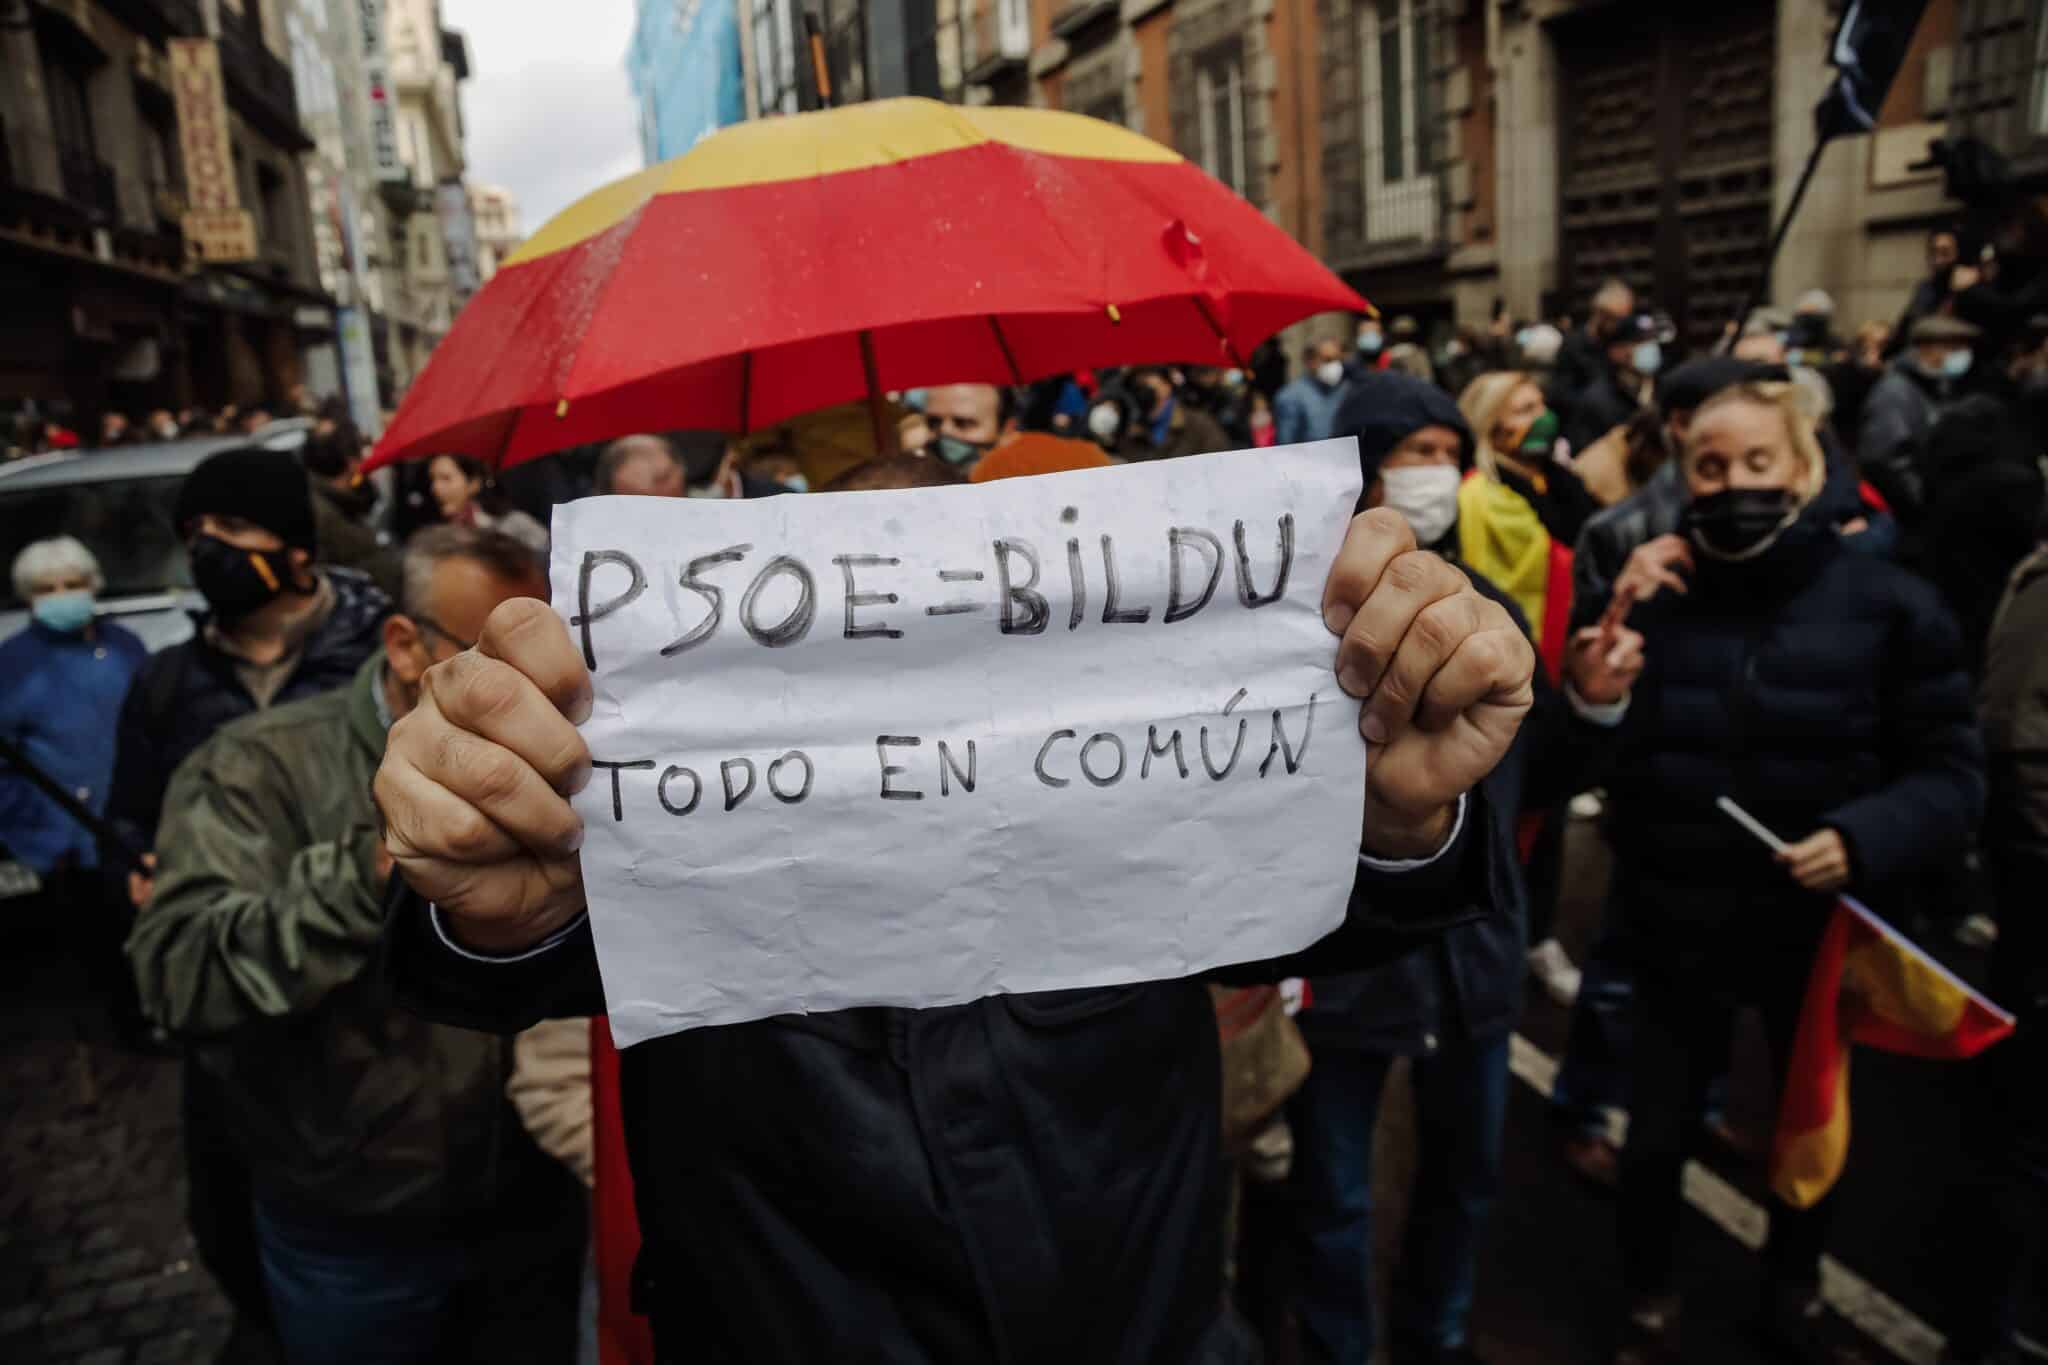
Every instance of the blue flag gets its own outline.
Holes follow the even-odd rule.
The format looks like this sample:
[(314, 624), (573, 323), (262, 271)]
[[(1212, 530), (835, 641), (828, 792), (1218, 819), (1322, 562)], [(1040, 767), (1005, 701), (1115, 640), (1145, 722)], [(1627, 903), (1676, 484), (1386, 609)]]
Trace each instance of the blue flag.
[(1836, 77), (1815, 110), (1817, 136), (1822, 143), (1833, 137), (1871, 131), (1925, 9), (1928, 0), (1851, 0), (1842, 18), (1830, 48), (1829, 62), (1837, 69)]

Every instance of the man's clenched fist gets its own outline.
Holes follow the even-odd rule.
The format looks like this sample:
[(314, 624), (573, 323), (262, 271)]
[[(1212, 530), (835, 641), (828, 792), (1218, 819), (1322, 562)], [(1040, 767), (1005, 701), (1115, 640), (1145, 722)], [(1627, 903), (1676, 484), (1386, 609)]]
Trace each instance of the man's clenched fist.
[(419, 706), (393, 725), (373, 790), (384, 818), (386, 848), (410, 887), (439, 906), (457, 937), (478, 950), (507, 953), (531, 946), (574, 918), (585, 906), (579, 855), (583, 826), (567, 799), (591, 777), (590, 755), (577, 727), (592, 705), (589, 676), (560, 618), (541, 600), (522, 598), (503, 602), (490, 615), (475, 648), (426, 671)]

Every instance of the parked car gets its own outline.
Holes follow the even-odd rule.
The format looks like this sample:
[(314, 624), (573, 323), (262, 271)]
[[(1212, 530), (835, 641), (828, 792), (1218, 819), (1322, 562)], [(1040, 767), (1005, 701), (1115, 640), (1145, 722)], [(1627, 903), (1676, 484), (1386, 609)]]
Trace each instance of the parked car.
[[(82, 541), (98, 559), (106, 583), (99, 597), (100, 614), (134, 631), (152, 652), (190, 637), (193, 630), (191, 613), (203, 604), (192, 587), (182, 539), (173, 521), (177, 492), (187, 472), (216, 451), (253, 444), (277, 451), (280, 458), (296, 459), (312, 428), (310, 419), (295, 418), (269, 424), (252, 436), (210, 436), (109, 449), (51, 452), (0, 466), (0, 575), (27, 543), (65, 533)], [(10, 636), (28, 624), (28, 605), (16, 598), (10, 575), (0, 580), (0, 639)]]

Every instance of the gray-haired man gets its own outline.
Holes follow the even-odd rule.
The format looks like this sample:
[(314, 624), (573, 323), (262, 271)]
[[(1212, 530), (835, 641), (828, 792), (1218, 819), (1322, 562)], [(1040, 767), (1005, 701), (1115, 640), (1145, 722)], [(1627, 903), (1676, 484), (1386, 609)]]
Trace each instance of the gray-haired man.
[(291, 1365), (313, 1362), (571, 1359), (583, 1201), (576, 1182), (534, 1148), (505, 1099), (512, 1058), (510, 1041), (428, 1023), (398, 1008), (373, 969), (384, 932), (382, 897), (390, 872), (369, 790), (391, 723), (418, 705), (430, 667), (466, 649), (499, 604), (548, 592), (538, 562), (522, 544), (498, 533), (440, 526), (415, 537), (405, 554), (402, 608), (382, 625), (382, 646), (344, 689), (263, 712), (228, 725), (176, 769), (165, 805), (156, 891), (127, 944), (146, 1010), (164, 1027), (188, 1039), (220, 1098), (224, 1131), (249, 1173), (262, 1275)]

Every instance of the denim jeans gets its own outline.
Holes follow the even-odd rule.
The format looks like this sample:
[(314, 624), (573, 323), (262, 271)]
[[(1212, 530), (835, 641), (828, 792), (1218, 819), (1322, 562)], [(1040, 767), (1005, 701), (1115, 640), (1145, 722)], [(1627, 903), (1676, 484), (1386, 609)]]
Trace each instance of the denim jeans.
[[(1412, 1076), (1418, 1134), (1417, 1169), (1389, 1329), (1396, 1341), (1437, 1348), (1463, 1344), (1473, 1295), (1479, 1240), (1498, 1188), (1509, 1073), (1509, 1038), (1504, 1036), (1477, 1042), (1452, 1042), (1433, 1054), (1414, 1058)], [(1292, 1178), (1300, 1275), (1300, 1320), (1304, 1359), (1337, 1365), (1365, 1365), (1372, 1355), (1374, 1331), (1370, 1295), (1372, 1160), (1373, 1132), (1392, 1055), (1326, 1047), (1316, 1053), (1309, 1077), (1289, 1108), (1295, 1146)]]
[(415, 1225), (396, 1235), (370, 1225), (350, 1225), (300, 1218), (257, 1202), (254, 1220), (259, 1253), (276, 1323), (290, 1365), (411, 1365), (438, 1360), (456, 1291), (478, 1272), (471, 1252), (463, 1242), (437, 1237)]

